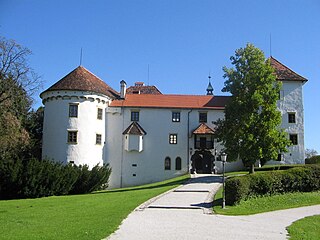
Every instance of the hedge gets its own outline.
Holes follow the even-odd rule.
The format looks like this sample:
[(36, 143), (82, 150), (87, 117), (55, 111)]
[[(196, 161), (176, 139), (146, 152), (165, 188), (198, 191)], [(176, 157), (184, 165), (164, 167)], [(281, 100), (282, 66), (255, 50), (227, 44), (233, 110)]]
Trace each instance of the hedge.
[(317, 156), (313, 156), (309, 158), (306, 158), (305, 161), (306, 164), (320, 164), (320, 155), (315, 155)]
[(320, 190), (320, 165), (308, 165), (310, 166), (297, 167), (286, 170), (281, 171), (277, 171), (263, 172), (236, 177), (233, 177), (226, 180), (226, 205), (234, 205), (238, 203), (243, 200), (253, 197), (286, 193), (291, 192), (307, 192)]
[(48, 160), (40, 160), (33, 158), (28, 160), (15, 159), (13, 160), (0, 159), (0, 199), (29, 198), (33, 198), (56, 195), (77, 194), (87, 193), (107, 187), (108, 180), (111, 173), (111, 169), (109, 165), (99, 166), (97, 165), (90, 170), (87, 165), (82, 166), (66, 165)]

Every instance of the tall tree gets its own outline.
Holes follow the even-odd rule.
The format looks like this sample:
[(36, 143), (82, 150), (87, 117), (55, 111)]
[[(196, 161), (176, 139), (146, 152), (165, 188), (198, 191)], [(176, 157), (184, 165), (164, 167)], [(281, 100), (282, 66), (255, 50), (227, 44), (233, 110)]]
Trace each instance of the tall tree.
[(0, 37), (0, 137), (0, 157), (12, 155), (26, 148), (29, 142), (30, 137), (25, 128), (28, 120), (28, 114), (31, 108), (32, 100), (32, 96), (41, 85), (41, 81), (37, 74), (29, 67), (28, 58), (31, 53), (30, 50), (18, 44), (13, 40), (8, 40), (4, 37)]
[(281, 86), (281, 82), (277, 81), (274, 71), (269, 62), (265, 57), (263, 52), (251, 44), (247, 44), (245, 48), (241, 48), (235, 51), (235, 55), (230, 58), (232, 64), (234, 68), (223, 67), (225, 82), (222, 91), (232, 93), (231, 101), (226, 105), (225, 112), (225, 119), (216, 121), (216, 133), (218, 138), (224, 145), (229, 160), (236, 160), (240, 158), (247, 167), (250, 167), (250, 172), (254, 172), (254, 165), (259, 159), (263, 164), (269, 160), (276, 160), (279, 153), (287, 151), (287, 146), (291, 145), (286, 134), (280, 127), (281, 121), (281, 114), (277, 109), (277, 102)]

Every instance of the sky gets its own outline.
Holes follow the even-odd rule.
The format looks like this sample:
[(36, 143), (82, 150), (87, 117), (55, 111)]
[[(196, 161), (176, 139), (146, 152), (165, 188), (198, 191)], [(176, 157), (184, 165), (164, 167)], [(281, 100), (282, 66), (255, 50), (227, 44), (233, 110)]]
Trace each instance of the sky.
[(41, 106), (39, 94), (70, 72), (80, 64), (80, 53), (82, 47), (82, 65), (116, 90), (120, 89), (120, 82), (123, 78), (129, 86), (138, 81), (157, 86), (163, 94), (205, 94), (210, 72), (215, 95), (226, 95), (221, 92), (224, 82), (222, 66), (231, 67), (230, 58), (236, 50), (250, 43), (264, 51), (267, 58), (271, 55), (296, 72), (309, 80), (304, 86), (305, 147), (317, 150), (320, 154), (320, 132), (319, 128), (320, 108), (319, 82), (320, 78), (320, 0), (250, 0), (220, 0), (96, 0), (57, 0), (53, 1), (35, 0), (0, 0), (0, 36), (11, 39), (28, 48), (33, 52), (29, 59), (30, 66), (42, 77), (43, 87), (35, 96), (34, 108)]

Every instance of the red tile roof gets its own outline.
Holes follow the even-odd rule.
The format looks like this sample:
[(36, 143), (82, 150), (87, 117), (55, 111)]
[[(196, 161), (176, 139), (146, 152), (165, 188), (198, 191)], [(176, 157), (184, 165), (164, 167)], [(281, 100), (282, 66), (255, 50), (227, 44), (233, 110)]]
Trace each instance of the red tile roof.
[(214, 134), (214, 130), (207, 126), (206, 124), (202, 123), (193, 131), (193, 134)]
[(119, 100), (115, 100), (109, 105), (112, 107), (135, 107), (158, 108), (174, 108), (197, 109), (224, 109), (226, 105), (230, 98), (230, 97), (226, 96), (194, 95), (179, 95), (159, 94), (155, 95), (151, 94), (127, 94), (125, 99)]
[(138, 94), (135, 92), (139, 92), (139, 94), (162, 94), (156, 86), (129, 86), (131, 87), (127, 88), (126, 93), (129, 94)]
[(286, 66), (279, 62), (279, 61), (272, 57), (270, 57), (270, 63), (271, 65), (275, 70), (276, 75), (278, 80), (282, 80), (297, 81), (307, 81), (307, 79), (303, 77), (296, 73)]
[(61, 90), (71, 90), (88, 91), (103, 94), (112, 98), (117, 98), (120, 94), (117, 92), (108, 85), (102, 80), (93, 74), (85, 68), (81, 66), (79, 66), (49, 88), (43, 92)]
[(124, 134), (139, 135), (146, 135), (146, 131), (136, 122), (132, 122), (129, 126), (123, 133)]

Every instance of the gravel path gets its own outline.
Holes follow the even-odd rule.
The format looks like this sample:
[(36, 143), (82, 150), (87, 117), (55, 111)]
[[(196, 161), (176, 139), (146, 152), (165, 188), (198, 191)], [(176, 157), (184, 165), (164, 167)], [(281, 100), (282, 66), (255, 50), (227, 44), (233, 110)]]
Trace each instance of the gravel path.
[(132, 240), (136, 239), (143, 240), (168, 240), (172, 239), (176, 240), (199, 239), (237, 239), (241, 240), (260, 239), (287, 239), (287, 234), (286, 227), (298, 219), (308, 216), (320, 214), (320, 205), (271, 212), (246, 216), (229, 216), (210, 214), (211, 207), (210, 200), (212, 196), (221, 184), (221, 177), (215, 176), (204, 176), (192, 178), (190, 182), (141, 206), (129, 215), (123, 222), (118, 230), (107, 239), (112, 240)]

